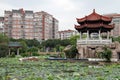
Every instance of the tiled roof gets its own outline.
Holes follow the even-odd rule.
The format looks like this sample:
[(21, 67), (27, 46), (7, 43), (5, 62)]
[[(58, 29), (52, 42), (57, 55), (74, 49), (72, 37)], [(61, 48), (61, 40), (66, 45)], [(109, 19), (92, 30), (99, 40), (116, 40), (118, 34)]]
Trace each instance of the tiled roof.
[(77, 22), (80, 23), (86, 21), (94, 21), (101, 20), (105, 21), (109, 21), (113, 20), (109, 17), (103, 16), (95, 12), (95, 8), (92, 13), (89, 15), (82, 18), (77, 18)]
[(8, 46), (11, 47), (21, 47), (22, 45), (21, 46), (20, 42), (9, 42)]

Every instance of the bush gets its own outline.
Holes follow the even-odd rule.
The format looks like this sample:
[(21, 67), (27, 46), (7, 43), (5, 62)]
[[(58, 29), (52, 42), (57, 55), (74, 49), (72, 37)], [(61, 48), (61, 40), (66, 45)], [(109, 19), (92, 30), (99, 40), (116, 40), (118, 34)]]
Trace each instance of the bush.
[(35, 52), (34, 53), (33, 51), (32, 56), (39, 56), (39, 54)]
[(11, 55), (8, 56), (14, 58), (15, 57), (15, 53), (13, 51)]
[(109, 62), (111, 61), (112, 54), (112, 51), (107, 47), (106, 46), (102, 49), (105, 51), (101, 52), (102, 59), (103, 58), (107, 59), (105, 60)]
[(0, 57), (6, 57), (8, 53), (9, 48), (8, 47), (7, 45), (3, 44), (1, 44), (0, 47)]
[(24, 53), (20, 54), (22, 57), (26, 57), (31, 56), (27, 53)]
[(38, 52), (38, 48), (37, 47), (33, 47), (31, 48), (30, 48), (26, 51), (29, 52)]
[(74, 44), (71, 48), (71, 49), (64, 51), (67, 58), (75, 58), (77, 53), (78, 53), (78, 50), (77, 50), (75, 45)]

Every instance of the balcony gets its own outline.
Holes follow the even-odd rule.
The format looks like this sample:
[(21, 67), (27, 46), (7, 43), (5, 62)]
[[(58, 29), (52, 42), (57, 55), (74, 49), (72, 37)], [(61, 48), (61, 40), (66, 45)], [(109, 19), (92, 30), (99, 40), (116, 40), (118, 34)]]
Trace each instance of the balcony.
[(112, 43), (112, 40), (110, 39), (80, 39), (82, 40), (77, 40), (77, 44), (86, 45), (104, 45)]

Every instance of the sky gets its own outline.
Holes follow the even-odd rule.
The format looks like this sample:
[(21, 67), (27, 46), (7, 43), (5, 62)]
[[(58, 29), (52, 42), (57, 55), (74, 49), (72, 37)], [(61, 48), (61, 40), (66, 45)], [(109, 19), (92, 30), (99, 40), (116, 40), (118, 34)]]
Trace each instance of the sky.
[(9, 10), (11, 11), (13, 9), (18, 9), (23, 8), (25, 10), (33, 10), (35, 12), (43, 11), (47, 12), (55, 17), (59, 22), (59, 30), (66, 30), (70, 29), (74, 30), (74, 24), (78, 24), (76, 20), (76, 18), (81, 18), (92, 13), (93, 9), (95, 9), (97, 13), (102, 14), (116, 13), (120, 13), (120, 0), (0, 0), (0, 16), (4, 16), (4, 10)]

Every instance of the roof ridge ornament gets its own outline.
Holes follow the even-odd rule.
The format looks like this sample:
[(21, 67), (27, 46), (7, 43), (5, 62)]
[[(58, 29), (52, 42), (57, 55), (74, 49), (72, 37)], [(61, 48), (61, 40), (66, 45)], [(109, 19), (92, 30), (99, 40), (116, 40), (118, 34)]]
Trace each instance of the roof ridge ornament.
[(93, 9), (93, 13), (95, 13), (95, 9)]

